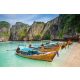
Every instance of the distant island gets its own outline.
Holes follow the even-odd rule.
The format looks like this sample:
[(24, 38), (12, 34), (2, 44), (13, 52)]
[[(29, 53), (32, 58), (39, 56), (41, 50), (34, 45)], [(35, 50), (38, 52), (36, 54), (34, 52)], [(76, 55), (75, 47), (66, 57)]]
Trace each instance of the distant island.
[(16, 22), (16, 24), (11, 26), (12, 25), (8, 22), (4, 21), (0, 21), (0, 41), (24, 41), (35, 40), (33, 41), (42, 40), (63, 40), (70, 37), (74, 38), (76, 40), (78, 39), (80, 32), (80, 15), (78, 14), (60, 14), (59, 16), (54, 19), (49, 21), (45, 23), (43, 22), (38, 22), (34, 21), (32, 25), (29, 25), (22, 22)]

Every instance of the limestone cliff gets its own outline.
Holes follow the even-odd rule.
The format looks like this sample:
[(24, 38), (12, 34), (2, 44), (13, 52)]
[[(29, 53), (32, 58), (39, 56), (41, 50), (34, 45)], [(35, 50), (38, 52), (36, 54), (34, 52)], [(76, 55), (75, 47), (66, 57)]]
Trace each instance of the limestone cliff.
[(32, 25), (25, 24), (21, 22), (16, 22), (16, 24), (11, 26), (10, 28), (10, 24), (8, 22), (2, 21), (0, 23), (0, 41), (4, 41), (11, 40), (15, 41), (16, 40), (41, 40), (43, 39), (48, 40), (52, 39), (50, 40), (57, 39), (64, 39), (67, 35), (68, 37), (70, 36), (74, 37), (75, 36), (79, 33), (80, 33), (80, 15), (78, 14), (64, 14), (60, 15), (54, 19), (51, 20), (45, 23), (43, 22), (36, 22), (34, 21)]
[(43, 32), (45, 25), (45, 23), (43, 22), (34, 22), (31, 26), (28, 32), (28, 39), (31, 40), (40, 40), (41, 38), (41, 36)]
[(16, 22), (16, 24), (11, 27), (10, 32), (11, 36), (10, 34), (10, 40), (26, 40), (26, 36), (28, 35), (27, 31), (28, 33), (29, 25), (27, 24), (25, 24), (21, 22)]
[(28, 32), (28, 39), (31, 40), (35, 40), (48, 39), (52, 39), (57, 38), (58, 27), (58, 23), (59, 23), (58, 17), (52, 20), (47, 22), (48, 23), (38, 22), (34, 22), (31, 26)]
[(4, 21), (0, 21), (0, 41), (8, 41), (10, 36), (10, 24), (8, 22)]
[(43, 33), (42, 38), (45, 39), (54, 39), (58, 38), (57, 33), (58, 33), (59, 25), (59, 21), (58, 17), (52, 20), (47, 22), (44, 29), (42, 35)]
[(14, 25), (13, 25), (11, 29), (11, 33), (10, 40), (25, 40), (23, 39), (28, 40), (37, 40), (46, 39), (44, 40), (54, 39), (58, 38), (57, 33), (58, 33), (59, 23), (59, 18), (58, 17), (52, 20), (47, 22), (48, 23), (40, 22), (33, 22), (33, 24), (31, 26), (24, 24), (20, 22), (18, 22)]

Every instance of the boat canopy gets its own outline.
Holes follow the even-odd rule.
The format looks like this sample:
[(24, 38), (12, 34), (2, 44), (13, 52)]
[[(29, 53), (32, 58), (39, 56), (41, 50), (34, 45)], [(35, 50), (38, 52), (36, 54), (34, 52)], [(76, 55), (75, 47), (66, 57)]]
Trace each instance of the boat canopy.
[(29, 51), (33, 51), (33, 49), (31, 48), (25, 48), (21, 49), (21, 51), (28, 52)]

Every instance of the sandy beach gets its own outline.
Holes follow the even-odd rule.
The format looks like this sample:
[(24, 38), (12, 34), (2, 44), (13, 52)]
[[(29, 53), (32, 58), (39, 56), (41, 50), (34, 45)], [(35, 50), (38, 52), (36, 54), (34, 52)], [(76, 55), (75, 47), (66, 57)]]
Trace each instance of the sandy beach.
[(79, 43), (75, 43), (75, 45), (73, 45), (69, 53), (69, 54), (65, 59), (62, 65), (60, 66), (65, 67), (80, 67), (80, 44)]

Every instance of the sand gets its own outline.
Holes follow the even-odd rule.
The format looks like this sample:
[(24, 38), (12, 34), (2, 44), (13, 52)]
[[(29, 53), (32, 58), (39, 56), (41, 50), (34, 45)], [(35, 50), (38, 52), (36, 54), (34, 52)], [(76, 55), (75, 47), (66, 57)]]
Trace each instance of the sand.
[(72, 47), (69, 53), (69, 54), (65, 59), (62, 65), (60, 66), (65, 67), (80, 67), (80, 44), (79, 43), (75, 43), (74, 47), (73, 45)]

